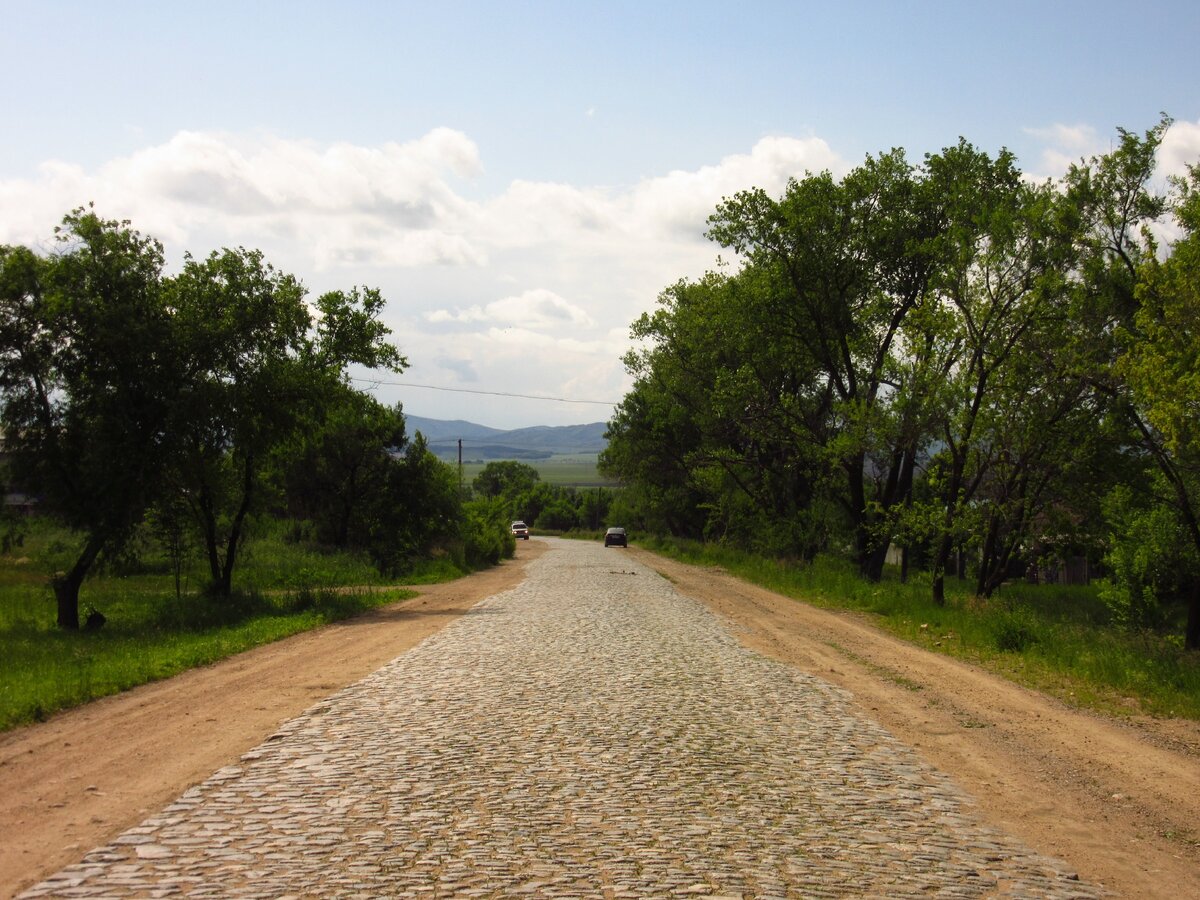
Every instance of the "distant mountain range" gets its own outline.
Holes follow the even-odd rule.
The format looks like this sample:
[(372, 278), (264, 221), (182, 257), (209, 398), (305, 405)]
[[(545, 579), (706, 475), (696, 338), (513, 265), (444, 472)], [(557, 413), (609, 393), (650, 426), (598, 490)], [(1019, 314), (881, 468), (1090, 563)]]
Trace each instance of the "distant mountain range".
[(431, 451), (443, 459), (456, 460), (458, 452), (458, 440), (463, 440), (463, 460), (545, 459), (556, 454), (596, 454), (608, 446), (604, 436), (608, 424), (602, 422), (569, 426), (535, 426), (512, 430), (501, 430), (461, 420), (437, 420), (406, 414), (407, 432), (411, 436), (419, 431), (424, 435)]

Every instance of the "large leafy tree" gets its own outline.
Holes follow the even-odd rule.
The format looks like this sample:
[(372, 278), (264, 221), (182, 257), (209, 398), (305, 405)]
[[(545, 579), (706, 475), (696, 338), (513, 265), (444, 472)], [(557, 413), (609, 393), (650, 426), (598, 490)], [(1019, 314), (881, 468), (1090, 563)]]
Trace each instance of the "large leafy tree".
[[(797, 348), (816, 369), (805, 390), (828, 401), (830, 418), (805, 416), (820, 432), (807, 439), (825, 448), (845, 481), (838, 493), (852, 527), (856, 560), (867, 577), (879, 578), (889, 540), (891, 511), (903, 498), (912, 463), (913, 436), (886, 424), (886, 408), (896, 387), (889, 384), (893, 356), (904, 321), (927, 294), (934, 269), (933, 242), (941, 230), (942, 209), (899, 149), (868, 159), (839, 182), (827, 172), (791, 182), (781, 200), (773, 200), (760, 190), (744, 192), (721, 204), (710, 220), (710, 237), (746, 258), (747, 268), (757, 270), (772, 283), (768, 291), (770, 331), (757, 337)], [(878, 442), (884, 435), (892, 439), (887, 446)]]
[[(1174, 590), (1189, 595), (1185, 645), (1200, 650), (1200, 490), (1196, 478), (1196, 455), (1187, 416), (1194, 422), (1196, 338), (1197, 231), (1200, 221), (1196, 198), (1197, 170), (1175, 183), (1175, 199), (1153, 189), (1157, 152), (1172, 121), (1166, 117), (1142, 135), (1120, 128), (1115, 149), (1072, 167), (1063, 182), (1078, 234), (1078, 262), (1073, 272), (1075, 297), (1072, 315), (1082, 339), (1064, 342), (1061, 350), (1105, 403), (1106, 438), (1123, 453), (1129, 477), (1108, 498), (1111, 532), (1109, 558), (1116, 584), (1109, 596), (1117, 599), (1118, 614), (1130, 618), (1130, 608), (1164, 600)], [(1182, 238), (1160, 250), (1149, 228), (1172, 211)], [(1145, 551), (1150, 544), (1175, 562), (1171, 580), (1149, 575), (1164, 568)]]
[(172, 436), (169, 423), (181, 375), (175, 363), (170, 312), (161, 289), (162, 248), (158, 243), (132, 230), (127, 223), (101, 219), (89, 208), (70, 212), (57, 232), (59, 251), (43, 258), (21, 247), (0, 247), (0, 383), (5, 444), (18, 482), (43, 494), (50, 509), (83, 537), (72, 568), (53, 579), (59, 627), (79, 629), (79, 587), (102, 553), (117, 551), (141, 519), (159, 487), (164, 459), (169, 456)]
[(626, 499), (648, 525), (802, 555), (840, 531), (829, 501), (840, 503), (853, 556), (867, 577), (878, 577), (889, 541), (923, 550), (933, 569), (935, 599), (944, 600), (944, 576), (956, 551), (971, 550), (977, 594), (989, 596), (1021, 560), (1100, 545), (1102, 508), (1111, 515), (1110, 562), (1130, 598), (1187, 594), (1186, 646), (1200, 647), (1200, 445), (1197, 435), (1197, 329), (1200, 207), (1197, 171), (1177, 184), (1173, 208), (1182, 237), (1160, 249), (1150, 235), (1172, 204), (1151, 189), (1158, 149), (1170, 119), (1141, 135), (1121, 130), (1113, 152), (1076, 165), (1058, 185), (1029, 183), (1006, 151), (992, 158), (963, 141), (911, 167), (898, 150), (869, 160), (839, 180), (826, 173), (793, 181), (778, 200), (753, 189), (723, 202), (709, 221), (711, 238), (740, 256), (741, 269), (671, 286), (632, 329), (642, 346), (625, 360), (636, 381), (612, 420), (602, 465), (627, 483)]
[(475, 492), (486, 498), (503, 497), (510, 500), (519, 493), (532, 489), (540, 479), (538, 471), (528, 464), (510, 460), (489, 462), (473, 480), (472, 485)]
[(1187, 178), (1178, 182), (1180, 197), (1174, 214), (1183, 234), (1164, 261), (1150, 254), (1139, 268), (1140, 281), (1134, 293), (1139, 305), (1121, 339), (1124, 347), (1115, 367), (1128, 393), (1129, 410), (1141, 448), (1158, 469), (1157, 494), (1161, 507), (1170, 511), (1174, 529), (1171, 556), (1180, 562), (1175, 568), (1175, 583), (1187, 593), (1188, 611), (1184, 644), (1190, 649), (1200, 649), (1200, 167), (1192, 167)]
[[(452, 543), (461, 545), (460, 530), (475, 530), (462, 547), (463, 563), (475, 565), (479, 560), (469, 558), (481, 544), (510, 551), (512, 545), (507, 523), (495, 516), (490, 522), (463, 522), (464, 511), (457, 476), (453, 468), (440, 460), (429, 450), (423, 435), (419, 431), (407, 445), (398, 464), (387, 467), (385, 479), (374, 499), (369, 550), (381, 570), (393, 574), (407, 570), (416, 560)], [(496, 562), (500, 558), (488, 556), (488, 562)]]
[(302, 424), (313, 419), (315, 410), (342, 391), (346, 368), (351, 364), (401, 371), (407, 362), (386, 339), (388, 331), (378, 318), (384, 302), (378, 291), (329, 292), (316, 300), (316, 320), (305, 302), (305, 288), (292, 276), (273, 269), (258, 252), (240, 249), (215, 252), (201, 261), (188, 257), (181, 272), (167, 284), (167, 292), (175, 316), (179, 362), (186, 375), (174, 423), (183, 446), (176, 467), (177, 486), (186, 496), (200, 528), (215, 593), (230, 595), (233, 572), (249, 515), (265, 500), (263, 474), (273, 451), (290, 441)]
[(327, 402), (315, 412), (317, 416), (302, 428), (294, 445), (286, 448), (282, 456), (290, 510), (315, 523), (318, 540), (339, 547), (367, 547), (376, 524), (376, 504), (407, 441), (404, 419), (400, 406), (389, 408), (362, 392), (343, 386), (330, 390)]
[(753, 268), (732, 278), (713, 273), (696, 282), (681, 282), (662, 292), (660, 309), (636, 322), (632, 333), (648, 347), (627, 357), (627, 366), (639, 381), (610, 426), (610, 443), (603, 462), (643, 488), (652, 487), (664, 512), (679, 530), (689, 525), (688, 510), (703, 511), (702, 532), (710, 537), (735, 540), (786, 554), (808, 555), (813, 549), (813, 531), (807, 522), (817, 488), (819, 463), (814, 438), (828, 418), (830, 395), (814, 376), (814, 366), (803, 348), (772, 332), (771, 283)]
[(1027, 477), (1036, 449), (1021, 442), (1031, 434), (1050, 435), (1073, 405), (1078, 392), (1059, 395), (1059, 382), (1046, 383), (1052, 368), (1040, 351), (1049, 349), (1065, 318), (1065, 283), (1060, 273), (1068, 254), (1054, 214), (1058, 196), (1048, 187), (1025, 184), (1009, 153), (994, 159), (962, 142), (929, 162), (930, 177), (946, 200), (946, 227), (939, 239), (939, 265), (932, 300), (949, 312), (933, 340), (941, 344), (944, 410), (932, 435), (940, 446), (930, 469), (929, 529), (934, 601), (944, 603), (944, 576), (954, 550), (980, 531), (999, 528), (999, 509), (975, 502), (987, 484), (1002, 488), (994, 497), (1015, 500), (1017, 491), (1029, 499)]

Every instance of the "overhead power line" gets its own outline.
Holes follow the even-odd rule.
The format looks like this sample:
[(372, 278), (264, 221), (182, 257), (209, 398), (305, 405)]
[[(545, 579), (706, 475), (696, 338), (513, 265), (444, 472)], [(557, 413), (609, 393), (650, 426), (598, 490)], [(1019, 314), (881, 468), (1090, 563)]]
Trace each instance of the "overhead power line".
[(377, 379), (352, 378), (353, 381), (378, 386), (383, 385), (426, 389), (438, 391), (526, 399), (566, 403), (597, 405), (612, 407), (617, 406), (618, 402), (531, 395), (517, 393), (479, 390), (460, 388), (454, 388), (407, 382), (390, 381)]

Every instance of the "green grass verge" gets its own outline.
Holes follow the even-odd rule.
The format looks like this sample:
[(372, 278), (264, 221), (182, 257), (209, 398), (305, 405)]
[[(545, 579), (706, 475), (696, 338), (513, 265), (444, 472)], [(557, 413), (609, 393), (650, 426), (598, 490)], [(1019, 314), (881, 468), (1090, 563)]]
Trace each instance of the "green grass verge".
[[(590, 488), (599, 487), (614, 488), (619, 486), (619, 482), (600, 475), (597, 468), (597, 454), (557, 454), (546, 459), (530, 460), (516, 460), (537, 470), (540, 480), (545, 483), (565, 487)], [(488, 463), (479, 461), (468, 461), (463, 464), (463, 483), (469, 486)]]
[[(43, 719), (55, 712), (198, 666), (208, 664), (251, 648), (412, 596), (413, 592), (386, 585), (369, 561), (351, 554), (329, 552), (283, 539), (283, 528), (275, 527), (253, 538), (235, 576), (236, 594), (230, 598), (209, 597), (195, 589), (205, 582), (199, 569), (188, 570), (180, 597), (165, 561), (150, 554), (132, 573), (102, 575), (85, 583), (81, 596), (81, 613), (97, 608), (108, 620), (98, 632), (65, 633), (55, 627), (55, 603), (47, 581), (52, 573), (65, 568), (74, 548), (69, 533), (35, 522), (22, 546), (0, 558), (0, 730)], [(434, 563), (407, 582), (448, 580), (463, 573)]]
[(725, 547), (647, 537), (637, 541), (643, 547), (684, 562), (717, 567), (771, 590), (818, 606), (859, 611), (885, 630), (927, 649), (960, 658), (1076, 705), (1116, 715), (1141, 714), (1200, 719), (1200, 654), (1184, 652), (1179, 636), (1121, 630), (1111, 625), (1108, 612), (1093, 587), (1007, 584), (988, 602), (972, 597), (968, 584), (949, 578), (945, 608), (932, 604), (929, 576), (919, 573), (903, 584), (891, 570), (879, 584), (865, 581), (847, 561), (823, 557), (807, 567), (766, 559)]

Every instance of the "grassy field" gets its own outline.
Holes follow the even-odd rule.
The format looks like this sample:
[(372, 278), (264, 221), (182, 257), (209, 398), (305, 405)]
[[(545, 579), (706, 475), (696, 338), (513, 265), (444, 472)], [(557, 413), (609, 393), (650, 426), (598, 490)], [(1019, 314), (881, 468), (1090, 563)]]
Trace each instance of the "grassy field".
[(946, 607), (938, 607), (931, 602), (929, 577), (920, 573), (903, 585), (892, 571), (878, 585), (862, 580), (849, 562), (822, 557), (810, 566), (789, 565), (710, 545), (648, 539), (637, 541), (644, 547), (687, 562), (717, 566), (766, 588), (822, 606), (863, 612), (888, 631), (928, 649), (967, 660), (1071, 703), (1113, 714), (1142, 714), (1200, 719), (1200, 654), (1182, 650), (1181, 628), (1167, 633), (1124, 631), (1113, 627), (1095, 586), (1007, 584), (988, 602), (972, 597), (968, 583), (948, 578)]
[[(559, 454), (544, 460), (520, 460), (538, 471), (541, 481), (551, 484), (569, 487), (615, 487), (619, 484), (611, 479), (606, 479), (597, 472), (597, 454)], [(485, 466), (484, 462), (463, 462), (463, 480), (468, 486)]]
[[(413, 594), (387, 586), (366, 559), (345, 553), (330, 553), (284, 539), (285, 528), (276, 525), (252, 538), (239, 570), (235, 572), (236, 596), (227, 599), (207, 596), (197, 589), (206, 582), (201, 569), (192, 567), (186, 574), (179, 598), (165, 560), (147, 547), (142, 564), (87, 580), (81, 593), (81, 614), (96, 608), (108, 619), (98, 632), (64, 633), (55, 627), (55, 603), (47, 581), (52, 573), (67, 568), (75, 546), (69, 533), (36, 521), (21, 546), (0, 557), (0, 730), (41, 719), (54, 712), (228, 656)], [(434, 568), (407, 582), (444, 580), (457, 574)]]

